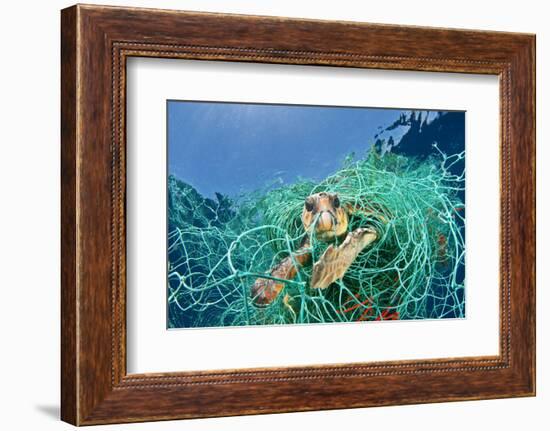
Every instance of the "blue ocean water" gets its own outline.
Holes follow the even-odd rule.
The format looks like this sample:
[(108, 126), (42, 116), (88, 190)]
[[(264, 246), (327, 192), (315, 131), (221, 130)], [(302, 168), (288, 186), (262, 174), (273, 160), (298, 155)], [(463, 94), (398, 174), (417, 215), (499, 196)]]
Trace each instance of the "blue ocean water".
[(380, 131), (379, 127), (390, 124), (402, 114), (408, 115), (410, 111), (401, 110), (290, 105), (223, 103), (168, 101), (168, 171), (189, 184), (205, 197), (213, 197), (215, 192), (230, 196), (264, 187), (268, 183), (275, 181), (285, 184), (292, 183), (299, 177), (321, 180), (338, 169), (348, 154), (355, 153), (358, 157), (363, 156), (375, 142), (375, 134)]

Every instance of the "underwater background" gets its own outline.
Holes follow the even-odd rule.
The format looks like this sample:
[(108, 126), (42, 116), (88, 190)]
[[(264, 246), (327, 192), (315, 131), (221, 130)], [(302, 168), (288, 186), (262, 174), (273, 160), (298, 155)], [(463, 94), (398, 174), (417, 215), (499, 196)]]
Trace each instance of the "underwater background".
[[(167, 328), (236, 326), (274, 324), (350, 322), (377, 320), (452, 318), (465, 318), (464, 289), (465, 193), (465, 112), (444, 111), (180, 101), (168, 101), (168, 254)], [(267, 307), (258, 307), (251, 301), (250, 290), (255, 281), (298, 248), (305, 235), (300, 217), (305, 197), (320, 191), (336, 192), (343, 200), (359, 205), (366, 201), (385, 211), (390, 222), (382, 224), (377, 217), (358, 217), (350, 219), (350, 230), (367, 226), (375, 227), (381, 236), (374, 246), (362, 252), (340, 281), (324, 290), (308, 288), (311, 267), (303, 267), (274, 302)], [(312, 253), (320, 257), (326, 245), (313, 243)]]

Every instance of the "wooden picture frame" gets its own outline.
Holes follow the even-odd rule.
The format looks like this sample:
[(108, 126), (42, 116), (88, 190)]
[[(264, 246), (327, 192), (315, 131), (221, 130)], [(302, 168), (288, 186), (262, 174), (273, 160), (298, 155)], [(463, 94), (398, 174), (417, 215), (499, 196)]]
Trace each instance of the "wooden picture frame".
[[(61, 41), (62, 173), (62, 235), (61, 416), (64, 421), (80, 425), (360, 407), (526, 396), (535, 395), (535, 35), (386, 25), (109, 7), (76, 5), (62, 11)], [(501, 216), (500, 222), (500, 355), (492, 357), (469, 357), (338, 365), (145, 374), (126, 374), (125, 177), (125, 122), (126, 60), (133, 56), (330, 66), (401, 70), (454, 72), (499, 75), (500, 83)]]

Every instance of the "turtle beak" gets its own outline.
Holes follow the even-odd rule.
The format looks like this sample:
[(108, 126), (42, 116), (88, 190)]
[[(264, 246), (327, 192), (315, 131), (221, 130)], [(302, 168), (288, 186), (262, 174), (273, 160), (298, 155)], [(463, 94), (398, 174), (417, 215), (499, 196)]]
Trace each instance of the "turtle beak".
[(325, 232), (333, 230), (333, 229), (335, 222), (334, 216), (329, 212), (325, 211), (320, 214), (317, 224), (317, 231), (320, 232)]

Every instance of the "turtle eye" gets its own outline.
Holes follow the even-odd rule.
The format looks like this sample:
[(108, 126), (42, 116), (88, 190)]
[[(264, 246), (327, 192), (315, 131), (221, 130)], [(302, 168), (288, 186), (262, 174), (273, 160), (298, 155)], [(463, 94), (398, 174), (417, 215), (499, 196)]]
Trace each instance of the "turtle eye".
[(333, 205), (335, 209), (338, 209), (340, 206), (340, 201), (338, 197), (339, 196), (335, 196), (333, 199)]
[(311, 212), (313, 210), (314, 206), (314, 205), (311, 199), (307, 198), (305, 202), (305, 207), (306, 211)]

